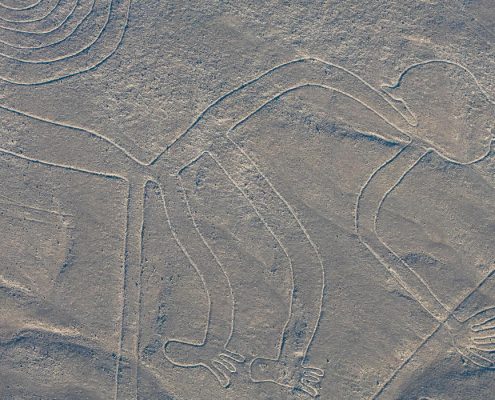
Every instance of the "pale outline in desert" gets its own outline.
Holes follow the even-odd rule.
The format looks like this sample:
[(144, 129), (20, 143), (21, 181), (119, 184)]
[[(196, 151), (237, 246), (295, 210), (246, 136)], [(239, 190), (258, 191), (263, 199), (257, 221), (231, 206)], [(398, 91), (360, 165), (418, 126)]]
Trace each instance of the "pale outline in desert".
[[(97, 132), (0, 105), (1, 113), (22, 122), (32, 135), (25, 137), (23, 132), (16, 132), (15, 147), (2, 142), (0, 152), (32, 162), (124, 181), (128, 186), (120, 345), (115, 378), (115, 399), (138, 399), (138, 366), (143, 366), (159, 376), (161, 360), (155, 362), (140, 360), (139, 326), (142, 266), (142, 242), (144, 195), (148, 183), (153, 182), (159, 189), (169, 228), (175, 240), (201, 280), (208, 300), (207, 323), (203, 341), (191, 343), (177, 338), (164, 339), (161, 352), (155, 355), (177, 366), (187, 368), (202, 367), (208, 369), (219, 384), (219, 391), (230, 386), (232, 375), (237, 373), (239, 364), (248, 363), (251, 384), (269, 382), (319, 398), (319, 386), (325, 375), (325, 366), (313, 365), (306, 354), (318, 332), (325, 289), (325, 266), (317, 246), (293, 207), (254, 159), (233, 138), (232, 133), (275, 101), (300, 89), (315, 88), (339, 94), (363, 106), (399, 133), (400, 137), (377, 136), (402, 145), (397, 153), (372, 173), (362, 187), (355, 204), (355, 226), (359, 239), (400, 284), (437, 322), (437, 326), (380, 387), (371, 399), (377, 399), (418, 350), (443, 328), (450, 332), (454, 348), (475, 366), (487, 369), (495, 369), (495, 306), (480, 310), (467, 320), (458, 319), (455, 312), (488, 281), (493, 279), (493, 270), (454, 308), (446, 306), (428, 285), (377, 233), (376, 223), (385, 200), (427, 154), (434, 152), (447, 161), (459, 165), (478, 163), (489, 155), (491, 140), (490, 126), (485, 125), (495, 117), (495, 104), (469, 69), (451, 60), (429, 60), (409, 66), (400, 75), (395, 84), (378, 89), (348, 69), (309, 55), (268, 67), (266, 71), (225, 93), (201, 111), (187, 129), (149, 160), (141, 159), (123, 146)], [(235, 294), (224, 266), (198, 228), (181, 177), (184, 170), (205, 157), (211, 158), (249, 204), (289, 260), (292, 280), (289, 314), (279, 338), (278, 358), (248, 358), (230, 346), (235, 322)], [(92, 71), (114, 54), (123, 42), (131, 0), (39, 1), (17, 7), (1, 3), (0, 32), (0, 79), (11, 84), (26, 86), (42, 85)], [(482, 136), (471, 153), (461, 154), (424, 138), (418, 132), (419, 124), (429, 125), (400, 92), (412, 71), (443, 73), (442, 67), (469, 81), (474, 94), (482, 99), (487, 116), (479, 119), (479, 126), (468, 126)], [(52, 150), (70, 148), (71, 159), (65, 159), (66, 153)], [(306, 328), (296, 336), (295, 329), (302, 322)], [(0, 277), (2, 285), (18, 285)], [(62, 213), (48, 218), (70, 218)]]

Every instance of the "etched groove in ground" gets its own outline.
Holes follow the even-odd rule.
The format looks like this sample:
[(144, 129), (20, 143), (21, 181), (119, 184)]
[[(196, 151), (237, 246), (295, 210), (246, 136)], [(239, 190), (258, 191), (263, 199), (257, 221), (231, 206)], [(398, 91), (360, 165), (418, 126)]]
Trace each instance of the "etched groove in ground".
[[(49, 12), (33, 18), (13, 19), (4, 15), (13, 13), (13, 10), (0, 7), (0, 31), (2, 38), (0, 42), (0, 80), (19, 85), (35, 85), (55, 81), (93, 69), (110, 57), (118, 49), (126, 30), (131, 0), (72, 0), (67, 2), (55, 2)], [(16, 12), (20, 12), (37, 14), (34, 8)], [(40, 7), (49, 1), (40, 3)]]

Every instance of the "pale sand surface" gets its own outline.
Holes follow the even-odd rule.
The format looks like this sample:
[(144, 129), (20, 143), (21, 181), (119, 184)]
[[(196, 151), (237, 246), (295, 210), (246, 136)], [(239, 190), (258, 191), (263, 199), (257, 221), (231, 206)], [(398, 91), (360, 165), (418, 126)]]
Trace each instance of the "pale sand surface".
[(485, 400), (495, 398), (495, 170), (491, 142), (495, 133), (495, 5), (491, 0), (419, 1), (348, 0), (307, 1), (0, 0), (0, 364), (0, 400), (108, 399), (113, 400), (274, 400), (319, 398), (323, 400)]

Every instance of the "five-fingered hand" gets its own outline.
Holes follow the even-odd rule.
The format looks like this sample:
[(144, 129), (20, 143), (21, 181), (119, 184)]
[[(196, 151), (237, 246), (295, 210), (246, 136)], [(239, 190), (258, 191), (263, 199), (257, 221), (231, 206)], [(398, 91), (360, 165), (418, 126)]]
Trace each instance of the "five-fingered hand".
[(455, 347), (459, 353), (472, 363), (480, 367), (485, 368), (495, 369), (495, 307), (490, 307), (479, 312), (462, 322), (447, 323), (447, 326)]

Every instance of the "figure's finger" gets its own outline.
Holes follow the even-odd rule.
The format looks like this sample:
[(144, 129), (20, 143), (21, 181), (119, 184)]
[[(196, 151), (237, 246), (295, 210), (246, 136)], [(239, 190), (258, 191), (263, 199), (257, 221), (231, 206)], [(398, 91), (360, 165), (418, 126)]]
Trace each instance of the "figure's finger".
[(229, 372), (234, 373), (236, 372), (236, 368), (233, 362), (232, 363), (232, 359), (224, 354), (219, 354), (218, 356), (218, 360)]
[(470, 363), (479, 367), (485, 368), (489, 368), (491, 364), (490, 360), (485, 358), (485, 357), (479, 355), (474, 351), (468, 348), (462, 347), (456, 347), (456, 349), (461, 356), (467, 361)]
[(495, 327), (488, 327), (490, 328), (479, 329), (475, 331), (476, 336), (474, 337), (480, 338), (484, 338), (495, 337)]
[(485, 330), (489, 330), (491, 329), (495, 330), (495, 317), (492, 319), (490, 319), (484, 322), (484, 323), (473, 325), (472, 328), (473, 331), (477, 332)]
[(229, 375), (224, 369), (225, 368), (221, 363), (214, 359), (215, 360), (212, 360), (210, 364), (205, 364), (205, 365), (216, 378), (221, 385), (225, 388), (226, 388), (231, 385), (230, 384), (230, 380)]
[(495, 342), (491, 342), (493, 343), (476, 343), (475, 348), (480, 351), (487, 353), (494, 353), (495, 351)]
[(495, 344), (495, 336), (479, 336), (472, 339), (472, 342), (476, 344)]
[(239, 363), (241, 363), (245, 362), (245, 357), (238, 353), (225, 349), (224, 350), (222, 354), (223, 354), (228, 357)]
[(314, 383), (319, 383), (321, 379), (321, 378), (315, 375), (308, 372), (304, 372), (303, 376), (302, 380), (303, 379), (309, 382)]
[(483, 368), (494, 368), (495, 366), (494, 361), (484, 355), (479, 351), (475, 348), (471, 348), (467, 351), (462, 353), (466, 359), (467, 359), (472, 363), (477, 366)]
[(321, 377), (325, 376), (324, 375), (324, 371), (322, 369), (315, 367), (311, 367), (305, 366), (304, 369), (305, 372), (310, 372), (315, 375)]
[(304, 392), (310, 396), (314, 398), (318, 397), (319, 393), (318, 388), (314, 387), (312, 383), (308, 381), (304, 378), (301, 379), (301, 384), (296, 388)]
[(476, 331), (480, 329), (487, 328), (487, 325), (491, 326), (495, 326), (495, 312), (495, 306), (490, 308), (484, 309), (470, 317), (471, 325), (472, 330)]

